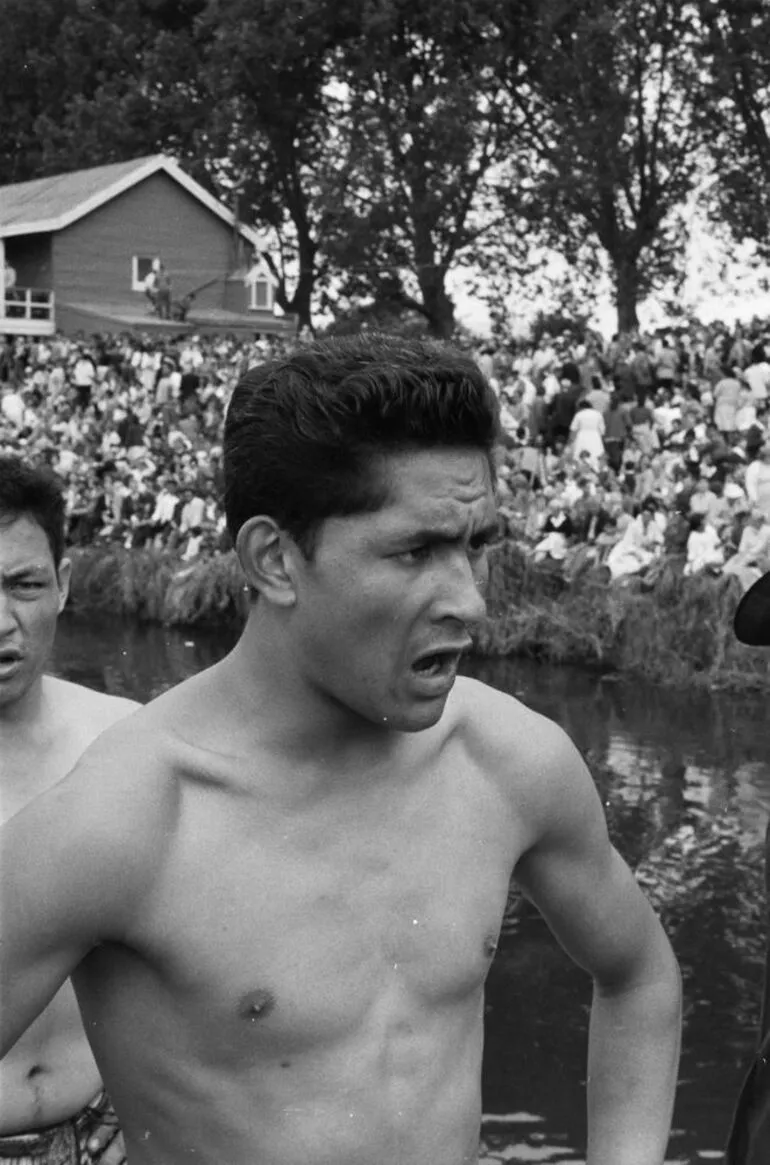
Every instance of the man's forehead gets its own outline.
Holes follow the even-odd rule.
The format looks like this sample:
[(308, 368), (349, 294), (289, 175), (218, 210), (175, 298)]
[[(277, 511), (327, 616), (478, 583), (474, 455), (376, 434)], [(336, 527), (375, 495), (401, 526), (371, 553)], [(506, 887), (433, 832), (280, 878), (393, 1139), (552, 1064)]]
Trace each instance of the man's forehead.
[(26, 515), (0, 517), (0, 568), (7, 571), (25, 566), (37, 566), (48, 569), (52, 564), (52, 557), (48, 539), (44, 530), (35, 520)]
[(454, 464), (442, 472), (440, 467), (428, 467), (418, 474), (410, 473), (393, 478), (389, 495), (378, 515), (383, 525), (416, 525), (427, 528), (464, 530), (469, 522), (486, 522), (495, 515), (495, 499), (490, 469), (485, 457)]

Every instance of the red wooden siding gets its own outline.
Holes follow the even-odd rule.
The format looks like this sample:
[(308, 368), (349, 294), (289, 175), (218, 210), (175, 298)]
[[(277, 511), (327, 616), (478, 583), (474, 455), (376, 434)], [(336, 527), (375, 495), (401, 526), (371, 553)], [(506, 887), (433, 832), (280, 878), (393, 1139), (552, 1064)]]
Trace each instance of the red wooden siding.
[(246, 286), (242, 278), (230, 279), (225, 282), (223, 306), (226, 310), (241, 313), (248, 312), (250, 307), (250, 288)]
[(195, 307), (224, 307), (225, 277), (237, 265), (234, 231), (165, 174), (159, 172), (57, 234), (53, 245), (56, 295), (68, 302), (142, 305), (144, 300), (143, 292), (132, 291), (132, 256), (160, 256), (171, 277), (173, 298), (177, 299), (211, 279), (218, 282), (196, 296)]
[(51, 235), (47, 234), (32, 235), (11, 237), (5, 240), (5, 249), (6, 259), (16, 272), (17, 287), (45, 290), (53, 290), (53, 277)]

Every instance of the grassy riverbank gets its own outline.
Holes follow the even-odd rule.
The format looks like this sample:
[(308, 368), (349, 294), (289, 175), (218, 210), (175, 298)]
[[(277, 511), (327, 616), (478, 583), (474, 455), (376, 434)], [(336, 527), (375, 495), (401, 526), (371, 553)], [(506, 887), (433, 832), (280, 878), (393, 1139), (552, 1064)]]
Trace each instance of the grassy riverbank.
[[(770, 652), (746, 648), (735, 641), (730, 623), (740, 594), (735, 579), (685, 578), (673, 567), (664, 570), (653, 590), (643, 590), (636, 581), (619, 586), (590, 571), (569, 585), (551, 571), (534, 565), (510, 542), (493, 553), (489, 595), (489, 620), (479, 639), (479, 651), (486, 655), (523, 655), (560, 663), (570, 663), (642, 677), (663, 686), (721, 688), (735, 691), (770, 690)], [(119, 548), (87, 548), (73, 551), (72, 605), (75, 610), (181, 626), (238, 625), (245, 613), (243, 578), (234, 555), (221, 555), (187, 565), (175, 556), (159, 551), (126, 551)]]

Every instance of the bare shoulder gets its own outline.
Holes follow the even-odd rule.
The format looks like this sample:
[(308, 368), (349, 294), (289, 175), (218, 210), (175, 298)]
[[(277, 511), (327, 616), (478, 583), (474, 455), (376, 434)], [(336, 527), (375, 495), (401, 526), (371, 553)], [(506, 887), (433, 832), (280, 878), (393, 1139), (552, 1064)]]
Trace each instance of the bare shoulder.
[(570, 807), (579, 811), (582, 803), (587, 800), (590, 812), (595, 809), (596, 793), (594, 783), (578, 750), (566, 732), (553, 721), (530, 708), (514, 697), (477, 680), (464, 677), (457, 681), (453, 710), (456, 731), (460, 733), (467, 750), (488, 778), (496, 782), (504, 794), (515, 801), (517, 815), (525, 815), (537, 835), (548, 830), (555, 818), (563, 818)]
[(86, 686), (52, 676), (46, 676), (44, 681), (47, 694), (57, 709), (62, 711), (69, 719), (88, 721), (100, 731), (137, 710), (141, 705), (133, 700), (100, 692)]
[(135, 722), (146, 710), (140, 706), (117, 708), (102, 705), (98, 710), (104, 718), (104, 729), (90, 741), (68, 774), (39, 795), (7, 824), (20, 839), (28, 838), (38, 851), (72, 851), (117, 859), (106, 864), (114, 867), (122, 862), (133, 867), (152, 860), (162, 840), (173, 827), (176, 803), (176, 788), (168, 744), (153, 722)]
[(135, 919), (161, 873), (176, 832), (179, 798), (168, 742), (152, 722), (136, 723), (146, 710), (141, 708), (134, 714), (115, 721), (93, 740), (67, 775), (34, 798), (3, 825), (0, 844), (7, 867), (14, 870), (15, 898), (35, 902), (45, 896), (47, 925), (52, 930), (66, 926), (91, 940), (112, 938), (128, 942)]

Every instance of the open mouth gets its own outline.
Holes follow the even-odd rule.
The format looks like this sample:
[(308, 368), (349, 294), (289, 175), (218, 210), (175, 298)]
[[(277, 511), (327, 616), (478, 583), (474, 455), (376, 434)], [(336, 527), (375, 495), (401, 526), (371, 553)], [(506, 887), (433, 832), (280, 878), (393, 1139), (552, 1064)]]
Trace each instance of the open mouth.
[(412, 669), (417, 675), (426, 678), (449, 675), (457, 668), (462, 652), (455, 650), (449, 651), (438, 651), (424, 655), (414, 662)]
[(12, 649), (0, 649), (0, 666), (6, 666), (20, 661), (22, 657), (22, 653), (16, 649)]

